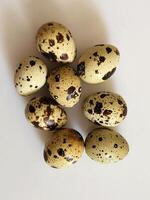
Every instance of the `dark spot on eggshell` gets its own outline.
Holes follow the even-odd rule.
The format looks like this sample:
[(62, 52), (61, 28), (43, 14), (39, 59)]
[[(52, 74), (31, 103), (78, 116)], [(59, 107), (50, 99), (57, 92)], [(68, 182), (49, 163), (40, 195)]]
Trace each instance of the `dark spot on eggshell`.
[(70, 157), (69, 157), (65, 157), (65, 160), (69, 162), (70, 162), (74, 159)]
[(79, 86), (78, 92), (80, 93), (82, 90), (81, 86), (80, 88)]
[(99, 71), (97, 70), (95, 70), (95, 74), (99, 74)]
[(98, 56), (98, 52), (94, 52), (93, 55), (93, 56), (97, 57)]
[(39, 66), (39, 69), (42, 70), (42, 66)]
[(60, 59), (65, 60), (69, 59), (68, 58), (68, 54), (67, 53), (63, 53), (60, 57)]
[(72, 94), (75, 90), (76, 88), (72, 86), (70, 87), (69, 87), (67, 92), (69, 93), (67, 94)]
[(53, 26), (53, 23), (49, 23), (46, 25), (50, 26)]
[(50, 157), (52, 154), (51, 150), (49, 149), (48, 148), (47, 152)]
[(95, 47), (100, 46), (104, 46), (104, 44), (97, 44), (99, 45), (95, 45)]
[(57, 55), (56, 57), (55, 53), (51, 52), (47, 53), (45, 52), (41, 52), (42, 55), (51, 61), (54, 62), (57, 60)]
[(55, 41), (52, 39), (50, 39), (49, 42), (49, 44), (51, 47), (55, 45)]
[(93, 100), (90, 100), (89, 103), (90, 105), (94, 105)]
[(57, 41), (58, 43), (62, 43), (64, 40), (64, 36), (59, 32), (56, 36)]
[(123, 107), (124, 111), (123, 109), (123, 116), (126, 116), (127, 114), (127, 107), (124, 103)]
[(35, 111), (35, 107), (31, 105), (29, 107), (29, 112), (34, 113)]
[(44, 160), (47, 162), (48, 161), (48, 157), (46, 151), (44, 149), (43, 157), (44, 155)]
[(104, 97), (109, 96), (109, 94), (101, 94), (100, 97), (102, 98), (106, 98)]
[(78, 64), (77, 67), (77, 74), (78, 76), (82, 76), (85, 75), (85, 62), (82, 62)]
[(55, 81), (58, 82), (60, 81), (60, 74), (57, 74), (55, 77)]
[(74, 164), (78, 161), (73, 161), (72, 164)]
[(69, 42), (70, 38), (68, 34), (66, 34), (66, 37)]
[(50, 166), (53, 168), (58, 169), (56, 166)]
[(31, 66), (33, 66), (37, 63), (35, 61), (31, 60), (30, 63)]
[(52, 156), (55, 158), (58, 158), (58, 156), (56, 155)]
[(96, 145), (92, 145), (92, 148), (96, 148)]
[(100, 102), (96, 102), (96, 105), (94, 109), (94, 113), (99, 114), (103, 111), (101, 110), (103, 106), (104, 105)]
[(88, 109), (88, 113), (91, 114), (92, 114), (92, 109)]
[(112, 49), (110, 47), (106, 47), (106, 50), (108, 54), (112, 52)]
[(101, 137), (100, 136), (98, 140), (101, 141), (104, 139)]
[(42, 51), (41, 45), (39, 44), (38, 46), (40, 51)]
[(97, 64), (98, 66), (106, 60), (107, 59), (103, 56), (100, 56), (98, 61)]
[(99, 59), (100, 62), (103, 62), (107, 59), (103, 56), (100, 56)]
[(112, 76), (116, 70), (116, 68), (113, 68), (112, 71), (109, 72), (104, 75), (102, 79), (105, 80), (106, 80)]
[(120, 55), (119, 51), (117, 49), (114, 51), (116, 54), (116, 55)]
[(80, 95), (76, 92), (76, 88), (74, 86), (70, 86), (72, 87), (69, 87), (67, 91), (68, 95), (66, 99), (69, 100), (73, 98), (75, 98)]
[(65, 153), (63, 149), (61, 148), (60, 147), (57, 151), (58, 155), (62, 157), (66, 156), (65, 155)]
[(118, 148), (118, 144), (114, 144), (114, 148)]
[(32, 123), (35, 127), (39, 128), (39, 122), (33, 121)]
[(66, 139), (64, 137), (63, 141), (64, 145), (66, 143)]
[(106, 110), (108, 109), (104, 110), (103, 115), (106, 116), (111, 114), (112, 112), (112, 110)]
[(119, 105), (122, 105), (124, 103), (119, 99), (117, 99)]

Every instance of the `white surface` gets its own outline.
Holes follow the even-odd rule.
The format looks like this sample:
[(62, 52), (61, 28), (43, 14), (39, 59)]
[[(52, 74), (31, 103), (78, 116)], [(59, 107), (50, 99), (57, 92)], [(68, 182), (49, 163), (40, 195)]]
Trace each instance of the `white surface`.
[[(149, 200), (150, 198), (150, 132), (149, 118), (150, 108), (150, 94), (149, 90), (150, 78), (149, 54), (150, 52), (150, 28), (149, 24), (150, 14), (149, 10), (150, 6), (150, 0), (128, 0), (124, 1), (116, 0), (42, 0), (0, 0), (0, 92), (1, 90), (0, 104), (0, 199), (7, 200), (71, 200), (93, 199), (112, 200)], [(115, 45), (120, 49), (121, 55), (121, 60), (120, 65), (113, 78), (103, 84), (86, 87), (84, 96), (95, 91), (103, 89), (118, 92), (125, 98), (128, 103), (128, 117), (118, 128), (122, 134), (128, 141), (130, 145), (130, 152), (126, 159), (116, 164), (112, 165), (102, 166), (91, 160), (84, 154), (82, 159), (75, 165), (65, 170), (57, 170), (49, 168), (44, 162), (42, 155), (44, 145), (45, 135), (33, 128), (26, 121), (24, 115), (25, 100), (16, 93), (13, 83), (13, 77), (16, 64), (24, 57), (28, 55), (38, 55), (35, 49), (35, 45), (34, 41), (37, 28), (45, 22), (54, 20), (63, 23), (71, 29), (78, 46), (78, 54), (86, 48), (98, 43), (111, 43)], [(80, 104), (71, 110), (67, 110), (70, 117), (70, 122), (69, 126), (75, 128), (84, 136), (95, 127), (81, 115)]]

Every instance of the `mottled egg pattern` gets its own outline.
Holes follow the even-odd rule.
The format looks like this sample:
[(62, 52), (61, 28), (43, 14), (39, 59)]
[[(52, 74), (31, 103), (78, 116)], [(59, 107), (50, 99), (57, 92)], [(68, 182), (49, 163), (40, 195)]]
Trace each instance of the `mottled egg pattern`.
[(83, 110), (84, 114), (87, 118), (93, 122), (98, 125), (114, 127), (116, 126), (126, 117), (127, 113), (127, 106), (124, 100), (120, 95), (110, 92), (99, 92), (95, 94), (88, 97), (85, 101), (83, 105)]
[(107, 44), (100, 44), (102, 45), (97, 45), (86, 50), (81, 56), (78, 63), (77, 69), (77, 73), (81, 78), (84, 81), (88, 83), (94, 84), (103, 82), (104, 81), (111, 77), (115, 71), (117, 66), (118, 66), (120, 56), (119, 52), (117, 48), (111, 45)]
[(129, 149), (129, 146), (127, 142), (120, 134), (113, 130), (106, 128), (100, 128), (92, 131), (87, 137), (85, 143), (85, 149), (87, 154), (91, 159), (101, 163), (104, 164), (113, 163), (118, 162), (118, 161), (123, 159), (128, 153)]
[(47, 72), (47, 68), (43, 61), (37, 57), (31, 56), (30, 56), (26, 58), (21, 62), (19, 64), (15, 74), (15, 86), (19, 94), (25, 96), (30, 95), (36, 92), (41, 88), (43, 87), (46, 81)]
[(31, 100), (29, 102), (26, 107), (25, 113), (26, 115), (26, 117), (30, 123), (36, 127), (44, 130), (48, 130), (52, 131), (62, 127), (67, 123), (67, 117), (66, 113), (63, 109), (59, 107), (57, 103), (54, 99), (46, 97), (37, 97), (39, 98), (34, 98)]
[(36, 38), (37, 48), (41, 53), (51, 61), (55, 61), (64, 63), (68, 63), (73, 62), (74, 58), (75, 60), (76, 52), (76, 48), (74, 40), (70, 31), (64, 26), (60, 24), (55, 22), (50, 22), (52, 23), (47, 23), (41, 26), (38, 31)]
[(73, 68), (68, 66), (64, 66), (62, 67), (58, 67), (52, 70), (48, 78), (48, 84), (50, 93), (57, 102), (61, 105), (67, 107), (73, 107), (79, 101), (81, 93), (81, 86), (80, 79), (76, 74)]
[(50, 141), (46, 144), (44, 152), (44, 158), (45, 160), (51, 167), (56, 168), (62, 168), (67, 167), (75, 163), (79, 160), (83, 153), (84, 149), (84, 144), (82, 136), (75, 130), (66, 128), (67, 129), (61, 129), (51, 135)]

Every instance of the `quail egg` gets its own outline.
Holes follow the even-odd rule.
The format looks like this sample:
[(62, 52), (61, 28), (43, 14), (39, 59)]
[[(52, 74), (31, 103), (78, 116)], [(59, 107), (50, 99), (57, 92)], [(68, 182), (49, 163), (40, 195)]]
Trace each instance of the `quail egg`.
[(45, 24), (40, 27), (37, 33), (36, 40), (37, 48), (39, 52), (46, 57), (51, 61), (55, 61), (63, 63), (70, 63), (74, 61), (76, 54), (76, 46), (74, 40), (70, 31), (66, 27), (61, 24), (55, 22), (51, 22)]
[(61, 105), (67, 107), (72, 107), (76, 104), (77, 104), (80, 98), (81, 92), (81, 86), (80, 79), (76, 74), (76, 73), (72, 67), (66, 66), (62, 66), (64, 67), (57, 67), (55, 68), (51, 71), (47, 81), (48, 83), (50, 93), (53, 98)]
[(103, 92), (99, 92), (88, 97), (85, 101), (83, 105), (83, 110), (85, 117), (93, 122), (98, 125), (114, 127), (116, 126), (126, 117), (127, 113), (127, 106), (123, 98), (119, 95), (115, 93), (110, 92), (106, 92), (102, 91)]
[(63, 129), (61, 129), (56, 132), (51, 134), (51, 137), (48, 143), (46, 144), (44, 152), (44, 158), (47, 164), (54, 168), (62, 168), (67, 167), (75, 163), (79, 160), (83, 153), (84, 149), (84, 142), (82, 136), (75, 130), (67, 128)]
[(85, 150), (88, 156), (93, 160), (99, 162), (103, 164), (114, 163), (119, 161), (120, 160), (124, 159), (124, 157), (128, 154), (129, 148), (129, 146), (126, 140), (117, 132), (113, 130), (106, 128), (100, 128), (94, 130), (90, 133), (88, 135), (85, 142)]
[(26, 107), (25, 112), (26, 117), (29, 122), (36, 127), (44, 130), (48, 130), (52, 131), (60, 128), (64, 126), (67, 122), (67, 115), (65, 111), (60, 107), (59, 107), (57, 102), (53, 99), (49, 97), (38, 97), (30, 100)]
[(18, 67), (15, 74), (15, 86), (17, 90), (17, 91), (20, 95), (27, 96), (33, 94), (43, 87), (46, 81), (47, 72), (47, 68), (43, 61), (37, 57), (33, 56), (29, 56), (19, 63)]
[(103, 44), (101, 45), (97, 45), (88, 49), (84, 52), (83, 53), (80, 58), (77, 67), (77, 73), (83, 81), (84, 81), (91, 84), (95, 84), (100, 83), (106, 80), (112, 76), (115, 71), (117, 66), (118, 66), (120, 55), (118, 49), (114, 46), (107, 44)]

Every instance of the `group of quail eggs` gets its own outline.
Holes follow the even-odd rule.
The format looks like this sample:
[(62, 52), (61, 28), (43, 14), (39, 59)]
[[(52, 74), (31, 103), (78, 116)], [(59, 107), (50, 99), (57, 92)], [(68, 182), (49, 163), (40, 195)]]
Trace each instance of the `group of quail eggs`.
[(47, 84), (49, 91), (49, 97), (44, 96), (32, 98), (27, 104), (25, 111), (26, 118), (34, 126), (50, 133), (49, 140), (45, 146), (44, 152), (43, 156), (47, 164), (54, 168), (61, 168), (69, 166), (77, 162), (82, 155), (85, 147), (86, 153), (91, 159), (103, 164), (116, 162), (123, 159), (127, 154), (129, 150), (128, 144), (124, 137), (117, 132), (110, 128), (118, 125), (127, 116), (127, 107), (123, 98), (118, 94), (106, 91), (98, 91), (97, 93), (87, 97), (83, 103), (82, 107), (85, 117), (96, 125), (99, 125), (99, 128), (92, 130), (87, 136), (85, 142), (80, 133), (73, 129), (63, 127), (67, 122), (67, 115), (62, 107), (72, 107), (79, 102), (82, 91), (81, 83), (80, 79), (89, 84), (95, 84), (100, 83), (110, 78), (115, 71), (119, 61), (120, 55), (118, 49), (114, 46), (107, 44), (102, 44), (96, 45), (86, 50), (80, 56), (76, 70), (67, 64), (74, 62), (77, 52), (75, 43), (71, 33), (66, 27), (61, 24), (54, 22), (43, 24), (39, 29), (36, 36), (36, 46), (39, 52), (51, 62), (58, 63), (58, 65), (48, 72), (46, 64), (39, 58), (35, 56), (30, 56), (21, 61), (18, 66), (15, 75), (15, 86), (19, 94), (23, 96), (27, 96), (35, 94), (38, 91), (46, 84)]

